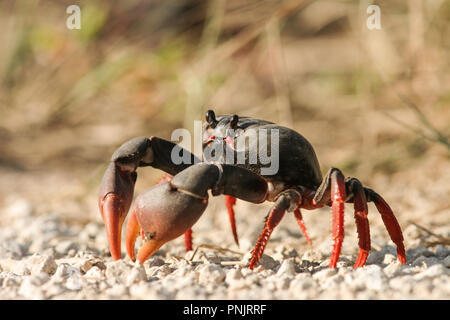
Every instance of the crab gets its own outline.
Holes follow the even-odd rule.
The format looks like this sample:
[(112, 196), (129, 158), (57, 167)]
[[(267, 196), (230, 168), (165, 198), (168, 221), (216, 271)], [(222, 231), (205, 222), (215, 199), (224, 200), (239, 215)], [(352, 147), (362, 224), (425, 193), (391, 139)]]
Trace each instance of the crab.
[[(329, 266), (336, 269), (344, 238), (344, 215), (345, 203), (353, 203), (359, 251), (354, 268), (365, 266), (371, 247), (370, 232), (368, 217), (368, 202), (373, 202), (382, 219), (390, 237), (397, 248), (397, 258), (402, 264), (407, 263), (401, 227), (388, 203), (375, 191), (362, 185), (358, 179), (345, 177), (341, 170), (333, 167), (322, 177), (319, 163), (312, 145), (298, 132), (268, 121), (234, 115), (215, 115), (214, 111), (208, 109), (203, 129), (203, 144), (204, 154), (210, 154), (202, 160), (173, 142), (156, 137), (139, 137), (127, 141), (114, 152), (101, 184), (99, 199), (99, 209), (104, 221), (111, 254), (114, 260), (121, 259), (121, 232), (123, 223), (132, 203), (138, 168), (148, 166), (164, 171), (166, 175), (159, 183), (136, 197), (126, 228), (126, 250), (131, 260), (143, 263), (164, 244), (184, 234), (187, 251), (192, 248), (191, 229), (208, 206), (209, 191), (213, 196), (225, 195), (234, 239), (238, 243), (233, 206), (237, 199), (257, 204), (267, 201), (274, 202), (265, 219), (264, 226), (255, 244), (248, 267), (254, 269), (262, 255), (272, 233), (287, 212), (292, 212), (306, 238), (310, 242), (302, 218), (302, 209), (311, 210), (329, 206), (332, 213), (332, 249)], [(262, 174), (262, 169), (268, 167), (267, 163), (253, 157), (262, 147), (273, 152), (272, 147), (278, 152), (278, 171), (268, 174)], [(250, 137), (252, 132), (265, 130), (267, 139), (257, 143), (239, 144), (237, 140)], [(172, 159), (172, 150), (176, 147), (186, 154), (189, 161), (179, 162)], [(222, 156), (228, 152), (232, 155), (231, 159), (245, 159), (231, 164)], [(140, 233), (143, 241), (136, 257), (135, 242)]]

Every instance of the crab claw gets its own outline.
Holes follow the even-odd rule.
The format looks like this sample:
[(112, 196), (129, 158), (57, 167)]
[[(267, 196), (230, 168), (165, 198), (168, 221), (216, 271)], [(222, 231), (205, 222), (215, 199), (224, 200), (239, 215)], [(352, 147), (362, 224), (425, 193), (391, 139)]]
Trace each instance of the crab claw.
[(121, 258), (121, 233), (122, 225), (130, 207), (133, 197), (133, 192), (136, 179), (136, 172), (123, 170), (113, 162), (111, 162), (106, 171), (102, 181), (98, 202), (100, 212), (105, 224), (107, 237), (110, 250), (113, 259), (117, 260)]
[(200, 217), (206, 208), (208, 201), (208, 197), (207, 193), (203, 194), (204, 198), (197, 196), (192, 196), (192, 194), (176, 187), (170, 182), (165, 182), (151, 188), (138, 196), (135, 200), (134, 207), (127, 224), (126, 233), (126, 246), (127, 252), (132, 261), (136, 261), (135, 250), (135, 243), (141, 228), (144, 232), (144, 236), (143, 243), (137, 255), (137, 260), (142, 263), (152, 255), (165, 243), (182, 235), (191, 228)]

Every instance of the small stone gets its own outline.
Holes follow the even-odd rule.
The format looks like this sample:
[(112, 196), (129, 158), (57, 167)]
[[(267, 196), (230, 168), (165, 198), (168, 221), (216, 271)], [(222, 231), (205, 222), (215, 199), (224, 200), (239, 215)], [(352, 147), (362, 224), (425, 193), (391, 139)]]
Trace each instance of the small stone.
[(225, 280), (226, 274), (224, 270), (219, 266), (214, 264), (209, 264), (200, 269), (199, 271), (200, 275), (199, 276), (199, 283), (203, 284), (212, 283), (219, 284)]
[(406, 254), (409, 259), (413, 260), (417, 259), (422, 256), (425, 257), (430, 257), (434, 255), (434, 253), (426, 248), (422, 247), (418, 247), (414, 248), (411, 248), (407, 250)]
[(33, 284), (38, 285), (36, 286), (40, 286), (42, 285), (50, 280), (50, 276), (46, 273), (45, 272), (41, 272), (41, 273), (34, 275), (30, 276), (30, 278)]
[(397, 290), (402, 293), (405, 294), (409, 294), (412, 292), (416, 282), (413, 277), (413, 276), (409, 275), (405, 275), (407, 276), (395, 277), (389, 281), (389, 286), (395, 290)]
[(162, 278), (172, 273), (175, 269), (170, 267), (167, 265), (163, 265), (159, 267), (153, 267), (156, 268), (156, 272), (151, 273), (152, 276), (158, 276), (156, 277)]
[(19, 259), (23, 256), (26, 250), (25, 250), (24, 246), (14, 241), (5, 241), (0, 243), (0, 255), (2, 258), (6, 258)]
[(67, 289), (75, 291), (81, 290), (83, 286), (83, 280), (80, 275), (74, 274), (70, 276), (69, 276), (67, 280), (65, 285)]
[(384, 258), (385, 252), (381, 251), (376, 251), (372, 250), (369, 254), (368, 259), (367, 257), (366, 265), (377, 264), (378, 264), (382, 262)]
[(383, 262), (383, 264), (388, 264), (388, 265), (397, 260), (396, 256), (392, 255), (394, 254), (387, 253), (384, 257)]
[(57, 265), (53, 257), (51, 256), (36, 254), (35, 254), (28, 260), (29, 264), (31, 264), (31, 272), (33, 273), (37, 273), (44, 272), (51, 275), (55, 273), (57, 268)]
[(114, 261), (106, 263), (106, 273), (105, 271), (106, 278), (111, 279), (117, 282), (121, 280), (127, 273), (130, 269), (130, 266), (123, 260), (116, 260), (118, 261)]
[(70, 264), (65, 263), (61, 263), (57, 268), (57, 269), (54, 275), (53, 276), (54, 279), (57, 280), (61, 281), (73, 275), (79, 275), (81, 274), (79, 269), (70, 265)]
[(127, 286), (131, 286), (133, 284), (138, 283), (141, 281), (147, 281), (147, 276), (144, 267), (141, 265), (136, 265), (131, 271), (127, 278), (126, 282)]
[(31, 275), (31, 267), (28, 263), (27, 261), (21, 261), (17, 264), (16, 268), (13, 269), (16, 274), (21, 275)]
[(293, 277), (296, 275), (294, 262), (291, 260), (284, 260), (277, 273), (277, 276), (281, 276), (285, 275), (286, 276)]
[(46, 294), (49, 298), (56, 297), (57, 297), (65, 292), (66, 292), (66, 288), (60, 284), (56, 283), (52, 283), (52, 285), (46, 287)]
[(13, 199), (7, 207), (2, 210), (8, 215), (16, 219), (27, 217), (31, 215), (33, 210), (32, 206), (30, 202), (24, 199)]
[(446, 247), (441, 244), (439, 244), (436, 249), (435, 255), (441, 258), (444, 258), (448, 256), (449, 252), (449, 251)]
[(403, 265), (398, 261), (395, 260), (386, 266), (383, 270), (385, 274), (389, 277), (392, 277), (400, 275), (404, 269), (404, 265)]
[(337, 289), (341, 286), (339, 285), (344, 282), (344, 276), (339, 274), (337, 274), (335, 275), (330, 277), (324, 280), (322, 284), (322, 287), (329, 290), (330, 289)]
[(100, 230), (101, 230), (100, 226), (96, 223), (90, 222), (92, 223), (89, 223), (84, 227), (80, 233), (80, 237), (83, 239), (88, 240), (93, 240), (100, 234), (101, 234)]
[(387, 278), (380, 267), (376, 265), (372, 265), (370, 266), (366, 266), (365, 269), (367, 270), (359, 269), (362, 271), (359, 271), (358, 279), (365, 281), (365, 286), (369, 289), (375, 290), (379, 291), (385, 289), (387, 286)]
[(312, 249), (311, 249), (309, 250), (308, 250), (302, 255), (301, 260), (309, 261), (310, 262), (321, 263), (324, 258), (324, 256), (320, 251)]
[(102, 280), (105, 278), (104, 274), (101, 269), (96, 266), (94, 266), (88, 270), (84, 276), (87, 279)]
[(65, 256), (66, 255), (73, 249), (77, 249), (78, 245), (72, 241), (68, 240), (60, 242), (54, 247), (57, 254), (61, 256)]
[(293, 290), (307, 290), (311, 288), (316, 287), (317, 283), (316, 282), (309, 274), (304, 273), (296, 276), (292, 281), (290, 285), (290, 289)]
[(265, 254), (263, 254), (261, 258), (260, 258), (258, 262), (258, 266), (261, 266), (265, 269), (272, 269), (276, 268), (279, 264), (276, 260), (269, 256)]
[(165, 263), (165, 261), (159, 257), (153, 257), (155, 258), (150, 258), (150, 259), (146, 261), (146, 265), (147, 263), (149, 267), (151, 267), (158, 266), (156, 267), (163, 266)]
[(43, 291), (39, 286), (40, 285), (35, 283), (36, 279), (31, 276), (27, 276), (22, 282), (22, 283), (19, 289), (18, 293), (26, 298), (36, 300), (41, 300), (45, 298)]
[(288, 289), (292, 280), (292, 277), (290, 276), (285, 276), (284, 274), (284, 276), (277, 278), (276, 283), (276, 289), (280, 290), (284, 290)]
[(449, 272), (442, 264), (436, 264), (432, 266), (431, 266), (422, 272), (419, 273), (414, 276), (415, 281), (416, 280), (421, 280), (427, 278), (435, 278), (444, 275), (450, 274), (450, 270)]
[(326, 269), (321, 270), (313, 274), (313, 278), (319, 281), (323, 281), (328, 278), (336, 274), (337, 273), (337, 269), (333, 268), (335, 269), (326, 268)]
[(106, 290), (106, 294), (111, 298), (125, 298), (128, 293), (128, 288), (121, 284), (117, 284)]
[(447, 256), (443, 261), (443, 263), (445, 267), (450, 268), (450, 256)]
[(241, 273), (240, 269), (231, 269), (226, 273), (226, 277), (225, 282), (230, 283), (243, 279), (242, 273)]
[(20, 285), (21, 283), (22, 277), (14, 273), (10, 272), (2, 272), (2, 274), (1, 275), (3, 280), (2, 285), (3, 288), (11, 287), (15, 287)]

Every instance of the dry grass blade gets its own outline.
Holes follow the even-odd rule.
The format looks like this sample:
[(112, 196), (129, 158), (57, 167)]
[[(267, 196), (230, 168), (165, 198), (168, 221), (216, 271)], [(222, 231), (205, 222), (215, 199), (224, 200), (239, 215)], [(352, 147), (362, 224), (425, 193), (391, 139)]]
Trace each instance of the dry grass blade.
[(433, 134), (431, 135), (424, 132), (424, 131), (396, 118), (390, 114), (386, 112), (380, 112), (391, 120), (399, 124), (403, 127), (429, 141), (433, 142), (437, 142), (447, 147), (450, 151), (450, 141), (437, 129), (431, 123), (422, 111), (410, 100), (400, 93), (397, 93), (397, 95), (403, 103), (415, 113), (422, 124), (427, 129)]
[(242, 256), (243, 254), (239, 252), (213, 245), (203, 244), (199, 244), (195, 249), (189, 261), (193, 261), (194, 258), (199, 248), (205, 248), (215, 250), (220, 252), (223, 253), (227, 252), (235, 254)]
[(412, 110), (414, 111), (418, 118), (427, 129), (431, 131), (434, 136), (435, 137), (428, 137), (428, 139), (430, 139), (434, 141), (436, 141), (444, 145), (450, 150), (450, 143), (446, 137), (437, 129), (435, 128), (425, 115), (418, 107), (416, 104), (415, 104), (402, 94), (399, 93), (397, 94), (401, 101)]

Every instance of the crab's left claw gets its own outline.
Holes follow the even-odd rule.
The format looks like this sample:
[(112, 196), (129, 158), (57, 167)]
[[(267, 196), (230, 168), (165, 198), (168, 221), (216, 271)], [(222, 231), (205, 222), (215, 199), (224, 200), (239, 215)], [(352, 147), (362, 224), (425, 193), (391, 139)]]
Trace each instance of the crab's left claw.
[(101, 215), (105, 224), (108, 242), (111, 254), (114, 260), (117, 260), (121, 258), (121, 234), (122, 226), (131, 204), (133, 198), (133, 194), (136, 177), (136, 172), (123, 170), (113, 162), (111, 162), (106, 171), (101, 186), (98, 202)]

